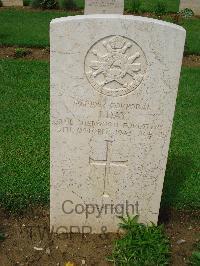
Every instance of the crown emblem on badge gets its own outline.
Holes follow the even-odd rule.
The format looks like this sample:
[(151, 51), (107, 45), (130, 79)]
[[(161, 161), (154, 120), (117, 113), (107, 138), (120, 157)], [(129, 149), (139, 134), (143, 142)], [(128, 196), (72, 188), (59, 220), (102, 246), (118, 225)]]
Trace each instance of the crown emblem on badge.
[(120, 36), (116, 36), (112, 38), (109, 42), (110, 45), (112, 49), (116, 50), (118, 49), (122, 49), (124, 46), (126, 41), (122, 38)]

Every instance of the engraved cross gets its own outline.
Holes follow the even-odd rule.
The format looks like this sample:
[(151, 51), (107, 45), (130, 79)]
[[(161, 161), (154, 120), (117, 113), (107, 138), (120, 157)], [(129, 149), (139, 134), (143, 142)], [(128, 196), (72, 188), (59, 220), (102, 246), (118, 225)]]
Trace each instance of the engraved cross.
[(106, 192), (106, 186), (108, 182), (108, 176), (110, 172), (110, 168), (111, 166), (118, 167), (127, 167), (127, 164), (128, 160), (126, 161), (113, 161), (111, 160), (112, 154), (112, 142), (114, 141), (105, 140), (106, 142), (106, 159), (104, 160), (95, 160), (91, 158), (89, 158), (89, 161), (90, 165), (103, 166), (105, 167), (104, 174), (104, 183), (103, 196), (107, 197), (109, 196)]

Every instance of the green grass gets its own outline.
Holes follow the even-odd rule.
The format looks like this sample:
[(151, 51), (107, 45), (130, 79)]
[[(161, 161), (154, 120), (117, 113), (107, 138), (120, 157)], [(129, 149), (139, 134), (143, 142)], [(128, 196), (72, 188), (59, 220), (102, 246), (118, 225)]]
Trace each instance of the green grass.
[[(141, 3), (141, 7), (140, 7), (143, 12), (154, 12), (155, 10), (155, 8), (156, 4), (157, 6), (158, 0), (142, 0), (140, 1)], [(179, 8), (179, 2), (181, 1), (177, 0), (164, 0), (164, 1), (166, 4), (166, 11), (169, 12), (178, 12)], [(125, 0), (125, 8), (127, 8), (129, 6), (130, 0)]]
[(48, 64), (44, 62), (26, 62), (18, 60), (16, 61), (4, 61), (0, 60), (0, 90), (1, 94), (0, 101), (1, 110), (0, 117), (0, 122), (1, 126), (0, 131), (0, 156), (1, 160), (0, 171), (0, 202), (6, 207), (13, 210), (17, 210), (25, 208), (29, 203), (34, 204), (47, 204), (49, 199), (49, 83)]
[[(45, 47), (49, 46), (49, 24), (51, 20), (57, 17), (61, 17), (69, 15), (73, 15), (73, 13), (62, 12), (58, 11), (28, 11), (13, 9), (2, 9), (0, 12), (0, 45), (16, 46), (27, 47)], [(200, 19), (194, 18), (189, 19), (182, 19), (181, 22), (182, 25), (187, 31), (186, 52), (192, 54), (200, 54)]]
[(158, 226), (152, 225), (148, 226), (141, 224), (137, 222), (138, 218), (137, 216), (132, 218), (130, 217), (125, 218), (121, 218), (121, 222), (118, 227), (123, 230), (125, 233), (121, 239), (116, 240), (113, 251), (111, 257), (107, 259), (115, 264), (113, 265), (120, 266), (163, 266), (169, 264), (170, 252), (170, 247), (168, 238), (164, 234), (163, 226)]
[[(1, 94), (0, 101), (1, 110), (0, 117), (0, 156), (1, 160), (0, 177), (0, 201), (3, 206), (14, 210), (18, 210), (25, 207), (29, 204), (47, 204), (49, 200), (49, 64), (45, 62), (16, 60), (0, 60), (0, 90)], [(162, 204), (169, 207), (172, 206), (178, 208), (192, 208), (196, 209), (200, 207), (200, 180), (199, 165), (200, 157), (199, 152), (200, 134), (199, 111), (200, 93), (199, 89), (200, 77), (200, 68), (184, 68), (182, 72), (174, 124), (167, 168)]]
[[(200, 55), (200, 19), (196, 17), (191, 17), (193, 18), (186, 18), (188, 19), (181, 18), (179, 24), (181, 26), (185, 28), (186, 32), (186, 37), (185, 50), (185, 54), (193, 54)], [(173, 22), (171, 18), (168, 15), (167, 17), (166, 15), (165, 20), (169, 22)]]
[(186, 30), (187, 34), (186, 42), (185, 53), (190, 54), (196, 54), (200, 55), (200, 19), (194, 18), (190, 18), (192, 19), (184, 19), (181, 24)]
[(49, 46), (49, 24), (51, 20), (57, 17), (63, 17), (68, 15), (69, 13), (65, 12), (53, 11), (28, 11), (13, 9), (5, 9), (0, 11), (0, 45), (20, 46), (31, 47), (45, 47)]
[(200, 113), (200, 92), (199, 88), (200, 78), (200, 68), (182, 68), (181, 78), (173, 127), (172, 136), (167, 167), (165, 179), (164, 193), (162, 202), (164, 206), (172, 206), (178, 208), (192, 208), (196, 209), (200, 208), (200, 152), (200, 125), (199, 121)]

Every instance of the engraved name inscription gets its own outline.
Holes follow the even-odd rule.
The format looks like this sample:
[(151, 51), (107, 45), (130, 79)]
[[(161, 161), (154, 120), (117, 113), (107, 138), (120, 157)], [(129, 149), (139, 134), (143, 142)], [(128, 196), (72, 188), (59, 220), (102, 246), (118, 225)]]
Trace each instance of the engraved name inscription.
[(121, 6), (121, 3), (119, 1), (115, 0), (90, 0), (90, 1), (88, 0), (87, 3), (88, 6), (91, 7), (105, 7), (103, 8), (116, 7)]

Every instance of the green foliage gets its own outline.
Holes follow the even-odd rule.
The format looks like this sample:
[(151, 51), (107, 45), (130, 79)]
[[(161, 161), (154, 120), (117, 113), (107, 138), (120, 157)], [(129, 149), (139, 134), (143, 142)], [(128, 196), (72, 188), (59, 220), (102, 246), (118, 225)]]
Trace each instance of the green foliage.
[(41, 0), (31, 0), (30, 5), (34, 8), (40, 8), (41, 7), (40, 3), (41, 5)]
[(76, 4), (74, 0), (58, 0), (58, 4), (60, 9), (67, 9), (69, 10), (72, 9), (70, 10), (75, 9), (77, 8)]
[(164, 233), (163, 226), (156, 226), (153, 224), (149, 226), (139, 223), (138, 222), (138, 215), (132, 218), (128, 216), (127, 219), (120, 217), (122, 222), (119, 224), (119, 228), (123, 230), (125, 233), (123, 237), (115, 242), (114, 248), (111, 257), (107, 259), (113, 262), (117, 266), (153, 266), (157, 265), (161, 266), (168, 265), (170, 255), (169, 248), (169, 241)]
[(57, 7), (57, 3), (56, 0), (31, 0), (31, 6), (34, 8), (38, 8), (49, 9), (53, 9)]
[(141, 1), (139, 0), (130, 0), (129, 2), (128, 11), (135, 13), (139, 13), (141, 5)]
[[(158, 1), (159, 0), (140, 0), (140, 4), (141, 3), (139, 11), (142, 12), (155, 12), (155, 7)], [(167, 12), (175, 13), (179, 11), (179, 4), (180, 0), (162, 0), (166, 2), (167, 2)], [(133, 1), (131, 0), (124, 0), (125, 7), (126, 8), (124, 9), (129, 11), (130, 3)], [(82, 0), (77, 0), (75, 1), (79, 2)], [(83, 0), (82, 1), (83, 3)]]
[[(0, 12), (0, 26), (1, 24), (0, 33), (0, 45), (6, 45), (10, 46), (13, 45), (31, 47), (43, 47), (49, 46), (49, 24), (52, 19), (59, 17), (64, 17), (70, 15), (74, 15), (75, 12), (48, 11), (39, 12), (35, 11), (34, 12), (16, 9), (2, 9)], [(200, 19), (194, 17), (190, 19), (186, 19), (182, 18), (180, 23), (187, 31), (188, 53), (193, 54), (200, 54)], [(167, 20), (171, 22), (173, 20), (165, 17), (162, 18)], [(31, 30), (29, 29), (31, 24)]]
[(6, 238), (4, 234), (0, 232), (0, 241), (6, 240), (4, 239)]
[(155, 14), (159, 16), (165, 15), (167, 11), (167, 3), (163, 0), (158, 0), (158, 1), (155, 6)]
[(190, 260), (190, 265), (196, 266), (200, 266), (200, 251), (197, 251), (193, 252), (191, 257)]
[(16, 58), (20, 58), (24, 57), (29, 54), (31, 53), (31, 51), (25, 48), (16, 48), (15, 50), (15, 54), (14, 55)]
[(181, 16), (187, 19), (188, 18), (190, 18), (194, 16), (194, 12), (190, 9), (187, 8), (180, 11)]
[(41, 0), (41, 3), (40, 4), (43, 9), (53, 9), (57, 7), (57, 3), (56, 0)]
[(196, 247), (195, 247), (197, 250), (193, 252), (189, 262), (190, 265), (195, 266), (199, 266), (200, 264), (200, 240), (196, 245)]
[(29, 6), (30, 4), (30, 0), (23, 0), (23, 6)]
[[(141, 4), (140, 10), (138, 11), (150, 12), (154, 12), (155, 3), (159, 0), (140, 0)], [(167, 0), (168, 5), (167, 12), (174, 12), (172, 13), (178, 12), (179, 8), (179, 1), (181, 0)], [(83, 9), (85, 5), (85, 3), (84, 5), (85, 0), (74, 0), (75, 3), (77, 8), (79, 9)], [(131, 12), (130, 7), (130, 3), (133, 1), (131, 0), (124, 0), (125, 7), (125, 11), (126, 10)]]

